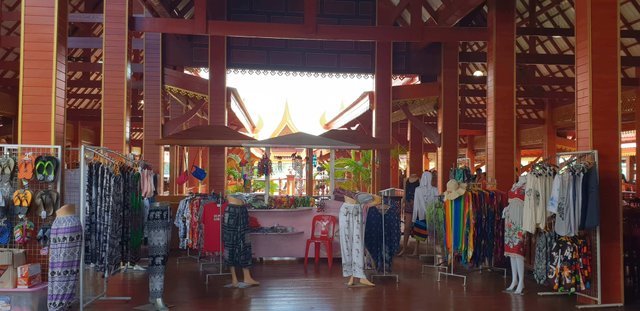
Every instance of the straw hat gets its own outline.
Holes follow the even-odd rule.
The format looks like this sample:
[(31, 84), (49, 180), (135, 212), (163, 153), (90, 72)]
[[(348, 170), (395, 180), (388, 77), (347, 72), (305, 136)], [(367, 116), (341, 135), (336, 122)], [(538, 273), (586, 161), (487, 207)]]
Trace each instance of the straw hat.
[(357, 202), (353, 198), (346, 196), (344, 196), (344, 202), (350, 204), (357, 204)]
[(446, 188), (447, 186), (447, 190), (444, 193), (444, 199), (447, 200), (454, 200), (462, 195), (466, 192), (467, 185), (464, 183), (460, 183), (454, 179), (452, 179), (447, 182)]

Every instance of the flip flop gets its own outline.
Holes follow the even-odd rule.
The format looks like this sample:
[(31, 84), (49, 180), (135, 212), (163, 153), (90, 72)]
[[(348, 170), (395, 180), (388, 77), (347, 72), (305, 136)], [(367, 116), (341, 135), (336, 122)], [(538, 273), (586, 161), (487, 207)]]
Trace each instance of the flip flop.
[(35, 171), (36, 180), (40, 181), (44, 181), (46, 177), (46, 158), (42, 156), (38, 156), (35, 161), (34, 171)]
[(26, 220), (25, 220), (15, 226), (13, 232), (14, 230), (14, 239), (17, 244), (25, 244), (31, 240), (35, 229), (33, 222)]
[(57, 172), (59, 166), (59, 162), (57, 158), (58, 157), (50, 156), (46, 156), (45, 171), (45, 181), (51, 183), (55, 181)]
[(45, 246), (49, 245), (51, 226), (50, 224), (44, 224), (39, 230), (37, 234), (36, 238), (40, 245), (44, 247)]
[(15, 167), (15, 162), (13, 158), (5, 156), (5, 157), (0, 158), (0, 182), (5, 183), (10, 181), (12, 176), (13, 171)]
[[(43, 209), (46, 213), (46, 217), (53, 215), (54, 211), (55, 211), (59, 208), (58, 206), (59, 200), (59, 195), (56, 191), (50, 190), (45, 190), (42, 196), (43, 198)], [(39, 213), (39, 215), (43, 215), (41, 214)]]
[(41, 218), (45, 219), (48, 215), (45, 213), (43, 218), (43, 211), (44, 213), (45, 211), (45, 195), (46, 197), (45, 191), (41, 191), (37, 192), (33, 201), (36, 207), (36, 215)]
[(25, 155), (19, 162), (18, 167), (19, 171), (18, 172), (18, 178), (21, 179), (29, 180), (33, 178), (34, 162), (35, 161), (32, 155)]
[(0, 220), (0, 245), (5, 246), (9, 244), (11, 236), (11, 226), (9, 220), (6, 218), (4, 218)]

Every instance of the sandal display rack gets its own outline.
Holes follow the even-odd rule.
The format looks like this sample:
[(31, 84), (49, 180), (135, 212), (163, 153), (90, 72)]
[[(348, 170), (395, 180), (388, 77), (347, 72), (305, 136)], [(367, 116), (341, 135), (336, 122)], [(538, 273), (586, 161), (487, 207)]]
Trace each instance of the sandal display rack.
[[(48, 243), (46, 248), (36, 238), (37, 234), (43, 226), (50, 226), (53, 222), (55, 218), (55, 210), (62, 205), (62, 199), (60, 195), (61, 183), (61, 174), (63, 165), (61, 159), (62, 151), (60, 146), (48, 145), (31, 145), (9, 144), (0, 144), (0, 158), (12, 158), (15, 164), (11, 172), (9, 181), (10, 193), (7, 198), (6, 193), (2, 193), (5, 201), (6, 219), (10, 228), (10, 238), (8, 244), (0, 246), (0, 248), (21, 249), (25, 251), (26, 263), (39, 263), (41, 266), (41, 274), (43, 283), (47, 281), (49, 264)], [(33, 161), (40, 156), (51, 156), (56, 157), (58, 166), (48, 171), (54, 173), (52, 182), (40, 181), (36, 178), (35, 163), (33, 163), (33, 177), (27, 181), (18, 179), (18, 165), (26, 155), (31, 156)], [(53, 213), (44, 219), (37, 214), (38, 208), (35, 200), (37, 192), (46, 190), (58, 192), (57, 202), (51, 202), (53, 205)], [(19, 189), (23, 189), (31, 191), (31, 199), (27, 212), (24, 217), (14, 212), (13, 193)], [(34, 225), (34, 230), (29, 240), (25, 243), (16, 243), (13, 229), (18, 223), (25, 221), (31, 221)], [(0, 185), (1, 189), (5, 185)]]

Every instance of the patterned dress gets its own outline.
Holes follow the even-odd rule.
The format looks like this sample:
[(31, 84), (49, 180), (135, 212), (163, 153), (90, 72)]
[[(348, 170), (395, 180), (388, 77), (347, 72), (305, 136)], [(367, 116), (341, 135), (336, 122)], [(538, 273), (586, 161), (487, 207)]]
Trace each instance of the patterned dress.
[(504, 238), (505, 244), (505, 256), (524, 258), (524, 232), (522, 227), (523, 223), (523, 214), (525, 194), (525, 186), (524, 184), (509, 191), (508, 195), (509, 199), (509, 204), (504, 212), (505, 224)]
[(74, 215), (60, 216), (55, 219), (52, 225), (50, 239), (48, 299), (48, 310), (67, 310), (75, 300), (76, 288), (78, 281), (81, 252), (82, 230), (80, 219)]
[(249, 235), (249, 216), (246, 206), (241, 206), (229, 204), (227, 209), (225, 209), (222, 227), (223, 235), (224, 257), (226, 266), (246, 268), (252, 266), (252, 250)]
[(166, 263), (168, 258), (169, 242), (169, 236), (171, 228), (170, 213), (169, 205), (165, 204), (155, 203), (149, 211), (146, 226), (147, 234), (149, 238), (148, 242), (149, 246), (149, 257), (150, 261), (148, 269), (149, 275), (149, 288), (150, 292), (149, 299), (155, 299), (162, 298), (164, 287), (164, 276)]
[(358, 204), (351, 204), (345, 203), (341, 205), (339, 217), (340, 240), (342, 259), (343, 276), (348, 277), (353, 276), (359, 278), (366, 278), (364, 271), (364, 228), (362, 210), (362, 206)]

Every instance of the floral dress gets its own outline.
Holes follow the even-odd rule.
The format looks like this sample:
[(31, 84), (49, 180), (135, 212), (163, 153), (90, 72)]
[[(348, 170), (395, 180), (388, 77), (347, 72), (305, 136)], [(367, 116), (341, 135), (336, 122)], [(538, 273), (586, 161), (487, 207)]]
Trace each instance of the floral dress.
[(504, 237), (505, 241), (505, 256), (524, 258), (524, 232), (522, 227), (524, 202), (525, 196), (525, 185), (522, 185), (508, 192), (509, 204), (504, 212), (505, 224), (505, 233)]

